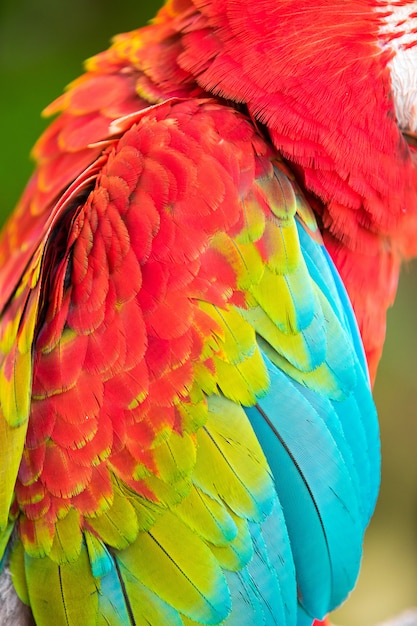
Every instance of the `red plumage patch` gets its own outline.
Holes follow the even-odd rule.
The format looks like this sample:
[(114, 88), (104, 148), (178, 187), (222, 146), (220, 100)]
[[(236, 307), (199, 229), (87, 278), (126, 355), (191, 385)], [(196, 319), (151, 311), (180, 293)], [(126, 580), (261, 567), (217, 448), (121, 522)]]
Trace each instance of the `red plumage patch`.
[(31, 484), (39, 478), (43, 470), (46, 451), (46, 445), (44, 441), (33, 448), (26, 447), (22, 455), (22, 459), (20, 465), (18, 475), (18, 480), (24, 485)]
[[(347, 8), (344, 1), (308, 3), (291, 0), (253, 2), (212, 1), (192, 0), (181, 3), (173, 0), (162, 8), (154, 25), (141, 31), (140, 66), (153, 86), (148, 92), (163, 90), (166, 97), (177, 95), (179, 83), (191, 96), (200, 91), (246, 105), (253, 119), (265, 125), (275, 147), (289, 162), (322, 220), (324, 230), (333, 240), (331, 251), (354, 305), (368, 357), (377, 364), (384, 339), (386, 310), (396, 286), (386, 295), (386, 283), (391, 285), (401, 256), (413, 254), (414, 246), (409, 235), (416, 220), (414, 198), (417, 192), (417, 183), (415, 159), (397, 125), (388, 63), (393, 53), (390, 46), (381, 44), (384, 13), (377, 2), (352, 1)], [(370, 270), (367, 290), (372, 293), (364, 302), (361, 281), (345, 269), (345, 258), (349, 253), (373, 260), (374, 267), (383, 266), (387, 271)], [(376, 303), (384, 303), (384, 310), (374, 318), (372, 328), (366, 321), (369, 316), (367, 305), (371, 300)], [(163, 73), (162, 54), (169, 59), (169, 73)], [(115, 50), (109, 50), (108, 61), (118, 54)], [(127, 59), (119, 48), (120, 61)], [(204, 189), (210, 189), (210, 183), (205, 181)], [(129, 35), (135, 42), (135, 32)]]
[(100, 466), (93, 467), (90, 481), (84, 490), (79, 494), (72, 496), (71, 501), (72, 505), (84, 515), (91, 516), (107, 507), (111, 502), (113, 498), (113, 488), (111, 480), (109, 468), (103, 464), (98, 465)]
[(82, 465), (72, 462), (69, 452), (64, 448), (60, 447), (51, 441), (45, 447), (45, 456), (43, 464), (41, 479), (47, 490), (53, 495), (59, 498), (68, 498), (81, 492), (90, 483), (92, 470), (91, 466)]
[[(216, 232), (239, 229), (241, 218), (236, 188), (245, 189), (256, 168), (245, 145), (252, 139), (246, 122), (232, 111), (225, 114), (225, 129), (221, 129), (221, 118), (214, 104), (201, 105), (184, 102), (154, 109), (105, 150), (102, 168), (83, 200), (74, 199), (64, 218), (68, 232), (61, 226), (58, 213), (56, 240), (46, 250), (44, 308), (38, 326), (33, 378), (33, 405), (27, 436), (27, 446), (20, 469), (17, 496), (29, 519), (48, 513), (45, 541), (50, 523), (60, 511), (67, 511), (71, 502), (86, 515), (94, 515), (111, 499), (112, 488), (107, 468), (145, 497), (156, 498), (141, 478), (158, 472), (153, 449), (174, 429), (182, 431), (181, 414), (174, 408), (179, 401), (194, 406), (189, 397), (195, 381), (195, 369), (205, 348), (205, 339), (218, 330), (212, 319), (200, 309), (199, 301), (207, 301), (224, 308), (228, 301), (239, 300), (236, 271), (220, 251), (210, 246)], [(70, 102), (80, 112), (89, 107), (82, 87)], [(29, 543), (41, 532), (24, 522)], [(205, 361), (206, 371), (215, 374), (214, 362)], [(218, 141), (227, 142), (229, 133), (235, 138), (218, 151)]]

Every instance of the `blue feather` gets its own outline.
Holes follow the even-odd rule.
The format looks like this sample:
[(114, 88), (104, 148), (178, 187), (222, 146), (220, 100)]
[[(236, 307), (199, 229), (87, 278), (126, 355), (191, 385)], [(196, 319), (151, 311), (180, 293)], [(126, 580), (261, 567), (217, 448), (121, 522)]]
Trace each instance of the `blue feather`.
[[(335, 409), (341, 419), (342, 427), (359, 467), (364, 467), (369, 463), (370, 472), (363, 471), (361, 484), (363, 491), (363, 496), (367, 511), (367, 524), (374, 509), (380, 482), (380, 455), (379, 428), (375, 407), (370, 390), (370, 383), (365, 354), (355, 315), (343, 282), (329, 254), (324, 246), (319, 245), (310, 237), (301, 224), (297, 222), (299, 237), (303, 253), (310, 275), (327, 298), (334, 312), (341, 322), (352, 343), (352, 354), (356, 355), (355, 366), (358, 381), (354, 391), (346, 402), (332, 402)], [(350, 418), (351, 411), (361, 412), (361, 419), (354, 421)], [(369, 480), (369, 490), (365, 491)]]
[(244, 569), (234, 572), (226, 571), (225, 575), (233, 599), (232, 612), (225, 622), (225, 626), (250, 626), (254, 624), (261, 626), (275, 625), (280, 626), (292, 626), (297, 610), (295, 603), (296, 596), (294, 566), (290, 543), (281, 507), (276, 499), (273, 511), (262, 524), (251, 522), (249, 527), (254, 549), (253, 557)]
[(340, 276), (330, 256), (325, 247), (316, 243), (311, 237), (300, 222), (296, 221), (300, 243), (304, 259), (308, 268), (311, 277), (319, 288), (326, 296), (334, 312), (341, 322), (345, 329), (349, 332), (357, 359), (363, 370), (368, 377), (368, 372), (365, 354), (356, 319), (353, 309), (344, 285)]
[(113, 565), (112, 569), (105, 575), (100, 578), (100, 590), (98, 596), (99, 600), (98, 605), (98, 626), (124, 626), (130, 623), (130, 619), (126, 604), (126, 600), (116, 567)]
[[(313, 617), (322, 616), (341, 602), (355, 583), (360, 563), (364, 532), (374, 507), (379, 486), (380, 466), (377, 416), (371, 395), (364, 352), (352, 309), (340, 279), (327, 252), (306, 233), (302, 225), (298, 224), (299, 235), (305, 261), (312, 279), (321, 293), (321, 298), (329, 304), (328, 315), (334, 315), (340, 323), (330, 327), (338, 330), (327, 335), (327, 350), (336, 356), (331, 362), (336, 364), (334, 374), (344, 386), (344, 392), (336, 399), (293, 380), (280, 369), (264, 354), (271, 382), (269, 394), (259, 399), (256, 406), (245, 409), (270, 465), (279, 499), (283, 508), (295, 564), (300, 607), (298, 620), (301, 626)], [(351, 359), (348, 372), (342, 358), (337, 360), (337, 350), (341, 340), (348, 346)]]

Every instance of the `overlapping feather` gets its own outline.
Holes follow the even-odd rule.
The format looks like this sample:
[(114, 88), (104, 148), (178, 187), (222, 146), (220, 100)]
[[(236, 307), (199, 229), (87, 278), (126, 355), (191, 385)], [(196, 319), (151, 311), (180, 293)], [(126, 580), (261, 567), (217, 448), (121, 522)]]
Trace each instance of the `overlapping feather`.
[[(52, 611), (61, 624), (242, 624), (297, 624), (298, 615), (321, 616), (340, 601), (353, 585), (359, 564), (362, 538), (375, 498), (379, 472), (377, 429), (360, 343), (351, 313), (328, 257), (295, 217), (308, 215), (297, 187), (244, 116), (212, 101), (172, 101), (120, 121), (121, 135), (109, 139), (93, 175), (74, 185), (50, 227), (46, 210), (38, 279), (14, 284), (3, 310), (4, 327), (19, 304), (19, 288), (29, 303), (40, 293), (39, 309), (25, 308), (13, 336), (4, 331), (3, 371), (12, 358), (11, 374), (20, 373), (15, 347), (33, 360), (33, 372), (19, 379), (16, 389), (30, 396), (30, 415), (2, 421), (9, 456), (9, 432), (23, 445), (19, 422), (28, 427), (22, 460), (5, 458), (7, 494), (16, 493), (10, 513), (21, 535), (12, 546), (11, 566), (20, 598), (31, 605), (37, 624), (47, 624)], [(0, 384), (1, 406), (8, 407), (9, 385)], [(7, 514), (12, 495), (3, 498)]]

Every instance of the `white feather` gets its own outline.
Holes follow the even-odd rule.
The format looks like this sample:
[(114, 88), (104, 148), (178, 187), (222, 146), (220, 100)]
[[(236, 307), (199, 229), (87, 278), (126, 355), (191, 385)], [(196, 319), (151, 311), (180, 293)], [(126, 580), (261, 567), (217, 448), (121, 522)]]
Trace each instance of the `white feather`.
[(391, 2), (381, 3), (377, 10), (383, 12), (380, 31), (381, 37), (381, 43), (383, 47), (389, 46), (395, 54), (389, 64), (391, 72), (392, 86), (398, 123), (401, 129), (417, 133), (417, 1), (411, 0), (406, 4), (398, 0)]

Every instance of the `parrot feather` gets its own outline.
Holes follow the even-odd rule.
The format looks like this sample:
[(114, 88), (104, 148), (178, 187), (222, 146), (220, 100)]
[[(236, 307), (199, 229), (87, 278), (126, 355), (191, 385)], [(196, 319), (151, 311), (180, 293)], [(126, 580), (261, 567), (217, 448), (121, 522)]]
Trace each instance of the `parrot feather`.
[[(230, 163), (249, 160), (244, 139), (241, 152), (225, 143), (222, 154), (217, 147), (218, 109), (211, 103), (173, 102), (153, 110), (124, 132), (82, 206), (71, 216), (69, 235), (60, 245), (68, 251), (61, 261), (47, 246), (43, 263), (58, 263), (56, 284), (44, 279), (54, 296), (42, 302), (42, 325), (34, 366), (32, 393), (33, 416), (29, 422), (27, 442), (15, 492), (26, 516), (19, 521), (26, 557), (10, 560), (14, 574), (28, 581), (24, 599), (38, 605), (33, 614), (41, 625), (48, 615), (33, 574), (47, 562), (46, 575), (70, 583), (83, 571), (92, 595), (88, 610), (103, 620), (163, 623), (235, 623), (241, 609), (240, 594), (258, 623), (294, 623), (297, 599), (312, 617), (339, 603), (356, 578), (363, 530), (372, 508), (370, 480), (365, 497), (355, 461), (363, 468), (362, 445), (368, 441), (358, 425), (359, 446), (353, 434), (345, 438), (339, 419), (359, 405), (351, 397), (359, 383), (365, 387), (357, 357), (351, 354), (353, 327), (344, 314), (331, 264), (317, 241), (304, 258), (300, 241), (307, 232), (296, 219), (298, 190), (278, 161), (268, 163), (266, 146), (252, 147), (252, 163), (240, 169)], [(222, 168), (222, 182), (209, 197), (195, 196), (201, 230), (185, 242), (179, 220), (189, 215), (181, 197), (190, 191), (196, 168), (184, 171), (172, 146), (167, 159), (146, 139), (151, 127), (163, 143), (180, 133), (182, 142), (188, 143), (188, 158), (205, 161), (215, 175)], [(159, 228), (149, 229), (149, 211), (127, 220), (145, 194), (157, 206), (154, 180), (158, 159), (166, 167), (160, 181), (172, 209), (159, 204)], [(50, 600), (58, 604), (61, 623), (76, 623), (82, 600), (64, 585)], [(143, 243), (129, 244), (131, 229), (141, 227), (141, 218), (152, 241), (140, 265)], [(206, 128), (207, 150), (196, 147), (192, 132), (185, 136), (183, 128), (202, 123)], [(251, 197), (245, 205), (233, 190), (232, 176), (245, 178), (243, 197)], [(228, 129), (240, 127), (247, 133), (246, 119), (231, 111)], [(280, 477), (288, 476), (297, 487), (298, 500), (289, 497)], [(349, 551), (340, 562), (336, 555), (344, 551), (335, 529), (342, 527)], [(132, 276), (129, 285), (119, 282), (122, 270)], [(177, 246), (161, 246), (164, 236), (177, 241)], [(303, 440), (312, 441), (311, 453), (305, 454)], [(65, 300), (66, 318), (57, 313)], [(349, 398), (349, 409), (336, 409)], [(253, 178), (258, 167), (261, 179)]]
[(176, 508), (177, 515), (197, 534), (202, 537), (211, 544), (219, 547), (226, 546), (237, 536), (238, 530), (236, 516), (233, 515), (224, 502), (215, 499), (193, 484), (189, 494)]
[(119, 573), (112, 561), (112, 567), (100, 576), (100, 587), (98, 597), (98, 613), (96, 623), (101, 626), (123, 626), (128, 625), (132, 622), (130, 606), (125, 597), (125, 591), (121, 585)]
[[(96, 617), (98, 605), (98, 594), (97, 585), (91, 573), (87, 550), (83, 545), (79, 557), (74, 561), (70, 563), (57, 564), (47, 557), (41, 558), (25, 556), (25, 570), (30, 601), (34, 608), (34, 618), (41, 623), (48, 623), (53, 607), (53, 614), (58, 623), (72, 626), (83, 620), (85, 624), (91, 624)], [(82, 580), (82, 586), (76, 583)]]
[(37, 167), (0, 240), (0, 449), (0, 564), (9, 564), (17, 594), (30, 608), (37, 625), (87, 626), (246, 625), (309, 626), (342, 602), (355, 584), (361, 559), (363, 536), (375, 506), (380, 470), (378, 426), (371, 388), (383, 340), (386, 308), (393, 298), (401, 257), (409, 253), (416, 181), (414, 149), (397, 126), (391, 77), (393, 58), (411, 43), (394, 50), (389, 15), (396, 13), (399, 2), (380, 12), (377, 0), (352, 0), (349, 11), (341, 0), (319, 0), (314, 8), (295, 1), (168, 0), (150, 26), (117, 36), (109, 49), (87, 61), (86, 70), (44, 113), (57, 116), (33, 148)]
[[(118, 560), (129, 570), (147, 587), (159, 597), (193, 619), (207, 623), (216, 623), (226, 616), (230, 608), (230, 596), (220, 568), (207, 546), (174, 515), (167, 512), (157, 520), (149, 533), (139, 533), (137, 540), (126, 550), (119, 553)], [(161, 571), (165, 571), (164, 577), (159, 576)]]
[[(131, 621), (135, 624), (146, 626), (151, 623), (157, 626), (163, 626), (170, 624), (181, 626), (183, 622), (179, 613), (168, 604), (155, 593), (142, 584), (140, 580), (125, 566), (123, 562), (118, 563), (118, 577), (114, 584), (118, 585), (121, 578), (123, 585), (123, 592), (128, 595), (128, 600), (126, 603)], [(107, 589), (103, 587), (103, 595), (105, 599), (103, 604), (106, 605), (107, 601), (105, 594)], [(123, 626), (127, 622), (122, 622)]]
[(30, 604), (30, 601), (26, 576), (25, 569), (25, 555), (23, 543), (15, 543), (11, 552), (9, 564), (11, 569), (14, 573), (14, 583), (16, 592), (21, 601), (28, 605)]

